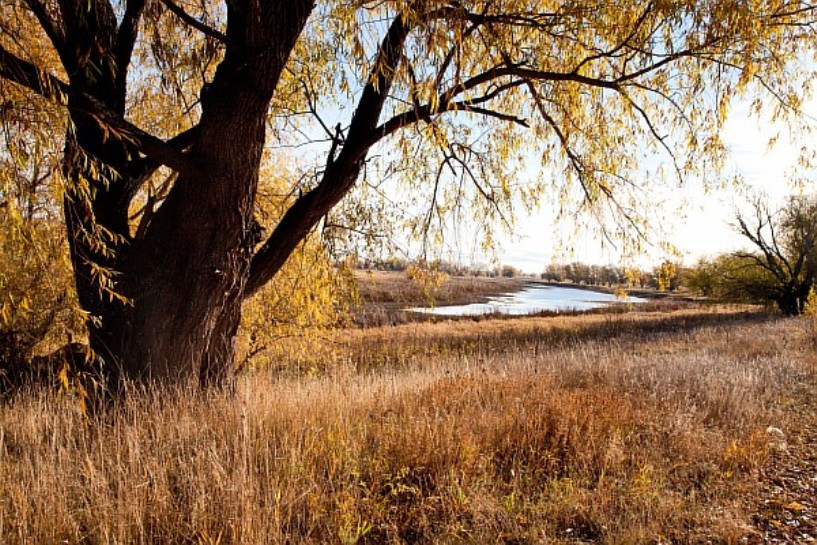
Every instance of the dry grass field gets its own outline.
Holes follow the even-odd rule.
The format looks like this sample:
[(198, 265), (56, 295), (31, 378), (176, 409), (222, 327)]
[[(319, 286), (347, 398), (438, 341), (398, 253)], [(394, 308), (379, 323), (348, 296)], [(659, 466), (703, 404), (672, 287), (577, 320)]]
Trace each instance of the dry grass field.
[[(795, 451), (815, 418), (815, 351), (807, 322), (725, 310), (705, 313), (683, 312), (414, 324), (343, 332), (322, 340), (309, 365), (295, 372), (285, 366), (242, 375), (236, 394), (196, 395), (184, 392), (133, 395), (122, 405), (88, 421), (70, 399), (37, 391), (25, 393), (0, 406), (0, 541), (4, 543), (614, 543), (762, 543), (778, 520), (768, 510), (766, 474), (783, 449)], [(765, 504), (765, 526), (757, 525)], [(812, 507), (801, 497), (800, 512)]]

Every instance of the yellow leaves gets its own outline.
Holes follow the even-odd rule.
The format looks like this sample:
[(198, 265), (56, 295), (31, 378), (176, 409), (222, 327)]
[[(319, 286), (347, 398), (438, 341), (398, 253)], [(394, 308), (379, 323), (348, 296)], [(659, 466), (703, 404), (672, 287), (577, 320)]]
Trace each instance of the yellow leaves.
[(430, 268), (412, 264), (406, 269), (405, 274), (410, 278), (411, 282), (420, 286), (422, 297), (430, 304), (434, 303), (436, 293), (443, 283), (449, 279), (446, 273), (439, 271), (432, 267)]
[(757, 430), (747, 436), (732, 440), (725, 448), (722, 456), (721, 467), (725, 478), (732, 478), (736, 473), (748, 471), (757, 467), (765, 461), (768, 455), (768, 448), (767, 435), (761, 430)]
[[(285, 338), (292, 353), (288, 355), (297, 361), (299, 352), (308, 353), (314, 345), (313, 340), (327, 328), (343, 320), (356, 295), (348, 271), (343, 264), (333, 263), (317, 236), (311, 236), (297, 249), (271, 283), (244, 304), (238, 342), (239, 362), (243, 366), (264, 367), (276, 362), (272, 356)], [(292, 188), (288, 184), (298, 176), (279, 166), (276, 170), (265, 169), (262, 175), (256, 210), (256, 214), (264, 224), (273, 225), (291, 203), (293, 196)], [(271, 164), (277, 161), (286, 165), (294, 161), (278, 156), (270, 159)]]
[(11, 216), (0, 213), (0, 318), (0, 330), (17, 339), (20, 356), (24, 357), (36, 349), (46, 351), (64, 343), (69, 332), (79, 331), (81, 323), (70, 310), (75, 303), (72, 295), (70, 265), (65, 258), (65, 249), (59, 236), (63, 224), (57, 219), (33, 218), (23, 215)]
[(123, 128), (119, 128), (110, 123), (100, 115), (95, 114), (91, 114), (92, 119), (96, 122), (103, 134), (103, 142), (105, 142), (112, 138), (116, 140), (133, 144), (138, 144), (137, 140), (135, 136)]
[(657, 287), (658, 291), (666, 291), (672, 288), (677, 281), (677, 277), (678, 273), (676, 265), (670, 261), (667, 260), (662, 263), (658, 269), (657, 274)]
[(295, 254), (275, 279), (244, 306), (238, 345), (242, 366), (263, 367), (275, 362), (269, 358), (279, 347), (282, 340), (286, 339), (290, 358), (297, 361), (299, 352), (306, 354), (313, 348), (313, 342), (326, 328), (339, 322), (344, 316), (344, 310), (351, 299), (346, 286), (347, 281), (325, 257), (315, 254), (316, 248), (313, 242)]
[(662, 478), (657, 475), (654, 467), (650, 464), (644, 464), (639, 469), (630, 483), (631, 491), (636, 495), (644, 497), (657, 497), (660, 487), (656, 480)]
[(62, 365), (57, 377), (58, 382), (62, 391), (68, 391), (70, 388), (70, 384), (69, 373), (70, 367), (67, 362)]
[(119, 273), (109, 268), (104, 267), (93, 261), (87, 260), (86, 263), (90, 271), (91, 276), (98, 289), (100, 297), (106, 297), (110, 302), (117, 301), (123, 304), (131, 304), (130, 300), (116, 290), (115, 278)]
[(352, 38), (352, 54), (357, 58), (365, 58), (365, 49), (358, 35), (355, 34)]
[(12, 306), (5, 300), (0, 306), (0, 322), (4, 327), (8, 327), (11, 323), (12, 315)]
[(799, 513), (800, 512), (806, 509), (804, 505), (796, 501), (791, 501), (784, 506), (787, 510)]

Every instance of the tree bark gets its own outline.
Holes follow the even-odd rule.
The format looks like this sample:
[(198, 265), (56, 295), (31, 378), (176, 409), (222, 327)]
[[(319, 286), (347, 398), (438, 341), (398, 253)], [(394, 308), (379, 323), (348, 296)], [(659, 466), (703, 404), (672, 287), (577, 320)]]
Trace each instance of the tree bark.
[(797, 298), (791, 293), (787, 293), (780, 296), (777, 300), (778, 308), (784, 316), (795, 316), (799, 314)]
[[(99, 119), (72, 112), (73, 131), (68, 136), (64, 161), (69, 190), (63, 203), (80, 304), (89, 314), (88, 328), (91, 347), (98, 356), (98, 369), (114, 393), (124, 391), (129, 383), (230, 385), (233, 375), (234, 346), (255, 243), (253, 210), (263, 149), (268, 108), (292, 48), (315, 4), (310, 0), (258, 4), (251, 2), (228, 3), (227, 49), (201, 104), (202, 111), (195, 135), (181, 163), (197, 166), (180, 172), (174, 186), (140, 238), (130, 236), (127, 210), (140, 174), (132, 168), (139, 155), (101, 129)], [(94, 78), (72, 77), (72, 90), (87, 93), (124, 118), (126, 78), (121, 75), (127, 64), (121, 63), (109, 73), (94, 74)], [(92, 66), (110, 66), (104, 57), (114, 49), (111, 24), (95, 26), (100, 38), (93, 43), (110, 44), (93, 50)], [(100, 267), (111, 271), (115, 285), (105, 286), (98, 273)], [(100, 180), (100, 166), (113, 172), (107, 181)], [(90, 193), (84, 191), (89, 180), (94, 184)]]

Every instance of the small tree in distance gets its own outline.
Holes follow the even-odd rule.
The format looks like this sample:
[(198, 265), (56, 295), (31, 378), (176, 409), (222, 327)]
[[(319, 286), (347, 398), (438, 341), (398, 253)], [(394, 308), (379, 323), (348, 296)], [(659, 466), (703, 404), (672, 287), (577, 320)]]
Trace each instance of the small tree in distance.
[(756, 252), (737, 252), (733, 255), (738, 260), (737, 267), (760, 269), (760, 274), (750, 274), (749, 277), (764, 280), (759, 282), (746, 281), (743, 289), (752, 292), (755, 296), (774, 301), (783, 315), (797, 315), (803, 313), (817, 272), (817, 197), (796, 196), (790, 197), (783, 208), (775, 213), (759, 198), (753, 202), (753, 212), (752, 217), (738, 213), (736, 227), (738, 232), (750, 241), (755, 248)]

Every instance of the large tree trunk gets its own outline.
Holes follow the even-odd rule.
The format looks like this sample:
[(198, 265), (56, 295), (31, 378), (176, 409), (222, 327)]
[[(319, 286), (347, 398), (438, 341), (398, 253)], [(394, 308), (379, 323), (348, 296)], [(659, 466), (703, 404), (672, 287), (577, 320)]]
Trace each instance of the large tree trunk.
[[(186, 154), (196, 168), (181, 172), (166, 200), (156, 212), (141, 239), (129, 236), (127, 221), (127, 198), (116, 194), (132, 184), (124, 178), (93, 199), (107, 215), (103, 225), (114, 224), (127, 242), (120, 244), (109, 264), (116, 272), (116, 291), (128, 299), (126, 303), (101, 298), (88, 271), (76, 274), (78, 291), (85, 294), (80, 303), (100, 320), (89, 324), (91, 346), (101, 359), (103, 372), (119, 387), (130, 382), (229, 384), (233, 375), (234, 345), (256, 240), (253, 213), (269, 105), (290, 52), (314, 4), (308, 0), (268, 5), (262, 17), (243, 6), (229, 4), (228, 47), (205, 96), (201, 96), (201, 114), (196, 137)], [(90, 130), (77, 135), (79, 145), (112, 165), (125, 178), (131, 170), (112, 153), (106, 153), (104, 136)], [(76, 271), (83, 271), (83, 238), (74, 236), (72, 246)], [(67, 216), (75, 204), (67, 204)]]
[(129, 147), (128, 139), (113, 135), (97, 116), (84, 114), (70, 102), (90, 96), (118, 116), (125, 117), (127, 89), (127, 68), (143, 2), (130, 3), (119, 32), (113, 11), (106, 2), (93, 2), (93, 8), (67, 12), (66, 27), (71, 39), (82, 39), (83, 49), (64, 51), (65, 62), (70, 66), (72, 94), (68, 105), (73, 117), (65, 148), (64, 167), (67, 181), (64, 211), (80, 306), (87, 312), (90, 346), (97, 355), (100, 372), (116, 392), (131, 382), (229, 384), (233, 375), (234, 341), (241, 317), (241, 306), (247, 287), (255, 242), (253, 212), (269, 105), (293, 47), (314, 5), (313, 0), (295, 0), (275, 3), (229, 2), (225, 54), (206, 93), (201, 93), (201, 118), (186, 148), (176, 183), (139, 237), (132, 236), (128, 206), (146, 175), (140, 154)]
[(811, 273), (809, 273), (804, 280), (797, 283), (790, 283), (782, 287), (782, 293), (776, 297), (776, 301), (779, 309), (784, 316), (796, 316), (805, 313), (809, 294), (813, 283), (809, 280)]
[(802, 312), (803, 306), (795, 291), (787, 291), (778, 297), (777, 300), (778, 307), (782, 314), (786, 316), (797, 316)]
[[(83, 306), (97, 309), (96, 320), (89, 322), (90, 345), (101, 359), (102, 371), (114, 384), (135, 381), (176, 384), (198, 380), (207, 385), (228, 383), (232, 375), (233, 343), (241, 317), (241, 306), (252, 252), (252, 200), (249, 192), (255, 188), (257, 164), (249, 160), (242, 169), (231, 176), (215, 175), (213, 179), (181, 179), (178, 183), (209, 187), (231, 185), (248, 190), (239, 198), (214, 191), (199, 191), (188, 194), (188, 198), (174, 198), (165, 203), (151, 230), (151, 235), (143, 240), (134, 240), (113, 250), (119, 253), (115, 264), (117, 284), (113, 288), (128, 301), (107, 300), (99, 297), (99, 288), (91, 276), (77, 274), (77, 283), (91, 301)], [(82, 237), (75, 237), (74, 247), (82, 248)], [(242, 145), (244, 139), (235, 139), (236, 145)]]
[(240, 319), (241, 302), (248, 258), (236, 255), (234, 267), (219, 269), (218, 256), (235, 254), (221, 244), (205, 247), (199, 244), (191, 251), (182, 251), (178, 259), (172, 258), (158, 267), (130, 293), (131, 305), (117, 317), (110, 317), (102, 328), (92, 330), (92, 346), (113, 367), (111, 375), (121, 382), (188, 384), (198, 380), (202, 385), (228, 384), (232, 377), (233, 343)]
[(209, 172), (180, 176), (173, 191), (154, 217), (144, 239), (131, 241), (117, 265), (121, 280), (117, 287), (128, 300), (127, 305), (114, 302), (105, 305), (101, 326), (90, 328), (92, 348), (101, 355), (110, 377), (116, 380), (176, 384), (197, 380), (206, 385), (229, 383), (232, 373), (234, 340), (238, 327), (253, 248), (253, 204), (263, 143), (266, 97), (242, 93), (214, 105), (197, 145), (210, 164)]

